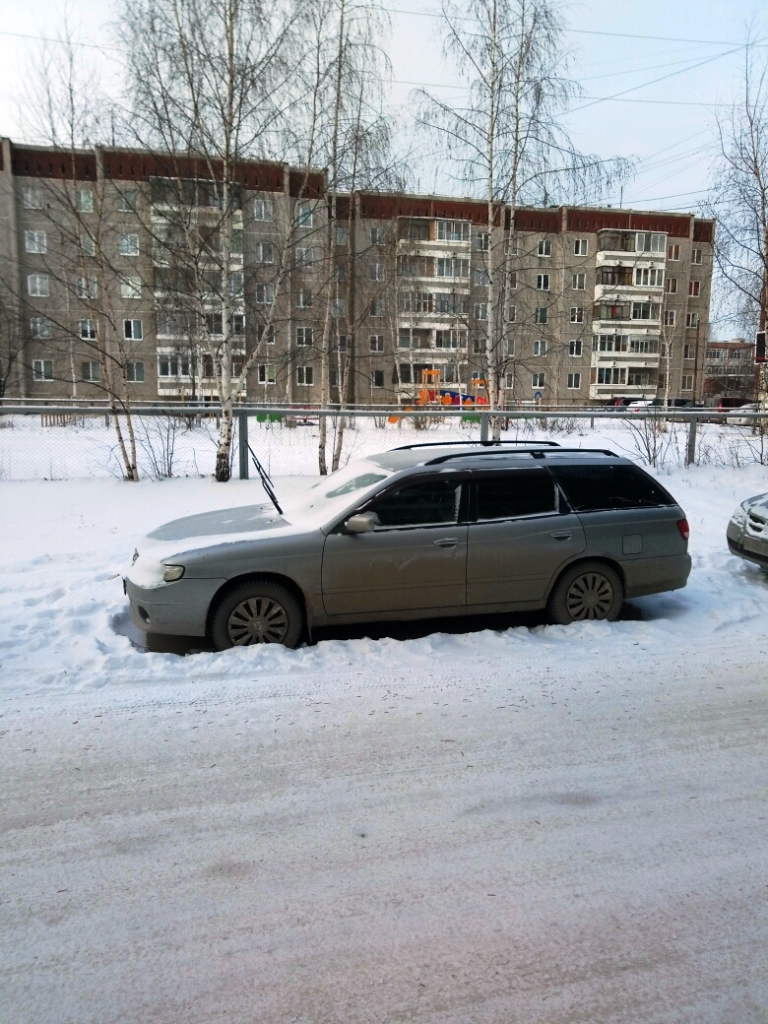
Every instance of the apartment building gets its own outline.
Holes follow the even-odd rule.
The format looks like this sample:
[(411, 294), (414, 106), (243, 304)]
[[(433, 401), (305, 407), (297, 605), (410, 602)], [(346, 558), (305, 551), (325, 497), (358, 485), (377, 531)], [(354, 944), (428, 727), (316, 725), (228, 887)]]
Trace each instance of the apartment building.
[(747, 402), (755, 399), (756, 387), (755, 345), (741, 338), (728, 341), (710, 342), (706, 348), (704, 370), (704, 402), (715, 404), (724, 399)]
[[(487, 203), (446, 197), (363, 193), (333, 198), (335, 221), (331, 225), (323, 173), (264, 163), (239, 165), (223, 210), (221, 189), (208, 170), (188, 161), (104, 149), (75, 156), (4, 142), (0, 172), (0, 281), (5, 307), (16, 309), (19, 374), (8, 392), (32, 397), (103, 394), (106, 355), (136, 400), (216, 397), (213, 353), (226, 336), (232, 342), (234, 374), (250, 362), (243, 397), (250, 401), (320, 403), (325, 388), (328, 400), (387, 405), (487, 401), (494, 374), (501, 404), (588, 405), (659, 396), (702, 399), (708, 333), (714, 223), (692, 215), (581, 207), (496, 209), (490, 227)], [(185, 244), (191, 232), (205, 243), (191, 255)]]

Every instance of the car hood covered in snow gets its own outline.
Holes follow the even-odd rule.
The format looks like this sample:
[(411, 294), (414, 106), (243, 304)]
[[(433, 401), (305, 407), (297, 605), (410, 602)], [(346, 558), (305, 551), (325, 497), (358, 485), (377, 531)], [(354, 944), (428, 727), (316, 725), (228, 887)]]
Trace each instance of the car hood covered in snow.
[(263, 504), (229, 508), (194, 515), (171, 521), (150, 532), (146, 537), (153, 547), (164, 542), (171, 543), (199, 538), (237, 534), (246, 534), (279, 528), (288, 525), (272, 505)]

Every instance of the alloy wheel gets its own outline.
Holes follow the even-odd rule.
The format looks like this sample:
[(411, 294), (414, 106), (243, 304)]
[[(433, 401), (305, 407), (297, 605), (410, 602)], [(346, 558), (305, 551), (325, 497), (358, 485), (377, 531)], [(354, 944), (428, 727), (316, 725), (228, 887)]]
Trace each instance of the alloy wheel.
[(232, 644), (236, 646), (245, 646), (260, 643), (283, 643), (289, 628), (289, 622), (287, 612), (278, 601), (267, 597), (250, 597), (236, 605), (230, 614), (227, 623), (227, 633)]
[(576, 578), (569, 587), (566, 596), (566, 606), (572, 620), (599, 619), (605, 619), (610, 611), (614, 598), (613, 588), (609, 580), (601, 574), (596, 572), (588, 572)]

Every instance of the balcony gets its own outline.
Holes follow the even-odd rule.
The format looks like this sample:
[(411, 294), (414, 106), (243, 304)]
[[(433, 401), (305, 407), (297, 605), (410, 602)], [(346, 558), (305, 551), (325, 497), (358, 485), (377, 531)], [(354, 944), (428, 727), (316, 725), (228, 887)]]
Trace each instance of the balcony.
[(657, 391), (657, 385), (655, 382), (647, 385), (600, 384), (590, 384), (590, 392), (589, 396), (591, 400), (606, 400), (621, 397), (630, 397), (635, 399), (652, 398), (656, 397)]

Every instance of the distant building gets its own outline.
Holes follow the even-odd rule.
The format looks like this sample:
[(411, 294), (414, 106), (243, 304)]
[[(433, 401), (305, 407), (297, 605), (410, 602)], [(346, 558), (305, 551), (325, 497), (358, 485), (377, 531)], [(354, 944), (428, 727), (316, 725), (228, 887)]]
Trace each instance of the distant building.
[(733, 400), (754, 401), (756, 392), (755, 353), (755, 344), (742, 338), (738, 338), (730, 341), (709, 342), (706, 347), (704, 370), (704, 399), (707, 404), (716, 404), (723, 399)]
[[(190, 225), (214, 239), (219, 208), (206, 181), (206, 165), (143, 153), (102, 149), (74, 154), (19, 145), (5, 139), (0, 164), (0, 283), (16, 306), (21, 336), (20, 373), (9, 394), (32, 397), (100, 396), (100, 369), (93, 357), (95, 337), (130, 353), (121, 369), (134, 400), (216, 398), (216, 384), (206, 339), (227, 335), (215, 290), (227, 289), (228, 330), (236, 342), (234, 373), (256, 348), (245, 397), (252, 401), (320, 403), (322, 374), (327, 372), (328, 400), (368, 404), (413, 405), (426, 393), (444, 400), (482, 400), (487, 388), (489, 323), (502, 320), (503, 351), (496, 362), (505, 407), (528, 403), (583, 405), (659, 396), (700, 400), (704, 394), (715, 222), (690, 214), (579, 207), (501, 209), (490, 231), (486, 202), (448, 197), (361, 193), (336, 198), (336, 230), (327, 231), (329, 209), (322, 172), (303, 172), (280, 163), (240, 164), (233, 199), (237, 206), (235, 241), (227, 267), (213, 263), (199, 270), (211, 280), (211, 301), (198, 308), (185, 307), (184, 278), (172, 264), (174, 186), (168, 170), (189, 179)], [(75, 222), (50, 200), (71, 192)], [(284, 225), (293, 225), (287, 261), (279, 252)], [(505, 267), (501, 301), (498, 297), (498, 265)]]

